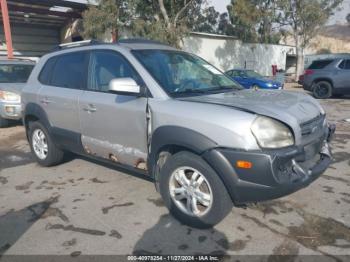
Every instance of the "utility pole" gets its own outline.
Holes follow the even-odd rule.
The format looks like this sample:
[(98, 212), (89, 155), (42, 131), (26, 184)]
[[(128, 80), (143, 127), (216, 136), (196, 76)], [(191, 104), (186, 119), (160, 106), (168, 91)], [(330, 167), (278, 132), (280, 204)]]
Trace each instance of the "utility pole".
[(13, 57), (13, 51), (12, 40), (10, 24), (8, 11), (7, 0), (0, 0), (2, 17), (4, 30), (6, 43), (7, 49), (7, 55), (9, 59), (12, 59)]

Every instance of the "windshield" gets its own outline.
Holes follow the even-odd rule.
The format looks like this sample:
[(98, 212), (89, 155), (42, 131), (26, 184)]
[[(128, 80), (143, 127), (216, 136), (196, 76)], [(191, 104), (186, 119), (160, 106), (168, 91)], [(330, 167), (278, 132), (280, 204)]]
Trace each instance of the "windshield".
[(35, 65), (30, 65), (10, 64), (3, 64), (1, 65), (0, 66), (0, 83), (26, 83), (32, 70), (34, 66)]
[(133, 53), (136, 57), (167, 93), (171, 96), (180, 96), (204, 94), (215, 92), (224, 92), (241, 89), (240, 85), (229, 78), (213, 66), (206, 62), (200, 58), (185, 52), (164, 50), (134, 50)]

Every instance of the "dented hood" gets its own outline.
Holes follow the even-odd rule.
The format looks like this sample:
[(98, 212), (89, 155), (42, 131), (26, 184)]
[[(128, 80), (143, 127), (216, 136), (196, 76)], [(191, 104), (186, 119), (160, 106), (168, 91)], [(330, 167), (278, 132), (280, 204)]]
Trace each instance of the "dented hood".
[(274, 118), (286, 123), (292, 127), (299, 125), (316, 117), (323, 113), (323, 110), (319, 103), (309, 95), (298, 92), (279, 90), (242, 90), (238, 91), (223, 93), (181, 98), (180, 99), (184, 101), (188, 101), (213, 104), (226, 106), (245, 111)]

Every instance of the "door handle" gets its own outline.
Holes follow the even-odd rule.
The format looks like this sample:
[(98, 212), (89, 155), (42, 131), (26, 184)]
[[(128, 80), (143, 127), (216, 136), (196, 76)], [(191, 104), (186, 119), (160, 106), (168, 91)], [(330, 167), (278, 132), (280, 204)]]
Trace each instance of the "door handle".
[(92, 113), (97, 111), (97, 109), (93, 104), (89, 104), (88, 106), (83, 108), (83, 110), (89, 113)]

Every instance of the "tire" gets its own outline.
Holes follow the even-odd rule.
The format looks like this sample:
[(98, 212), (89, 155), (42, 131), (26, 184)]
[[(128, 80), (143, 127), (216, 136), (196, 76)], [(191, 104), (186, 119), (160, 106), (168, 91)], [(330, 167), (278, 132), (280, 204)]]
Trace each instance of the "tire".
[[(32, 152), (35, 157), (36, 161), (42, 166), (48, 167), (56, 165), (62, 162), (64, 155), (63, 151), (57, 148), (55, 144), (53, 142), (46, 128), (39, 122), (30, 122), (29, 125), (28, 136), (30, 145)], [(35, 148), (37, 145), (35, 141), (34, 135), (39, 135), (37, 134), (41, 134), (40, 136), (46, 145), (46, 150), (43, 150), (47, 153), (40, 154)]]
[[(233, 203), (223, 183), (214, 170), (200, 157), (192, 153), (186, 151), (182, 151), (169, 157), (161, 169), (159, 181), (161, 195), (167, 207), (172, 215), (184, 224), (197, 228), (211, 228), (225, 218), (227, 214), (232, 210)], [(201, 179), (195, 180), (194, 184), (201, 180), (203, 181), (199, 187), (196, 190), (190, 189), (190, 191), (184, 190), (189, 194), (186, 198), (176, 201), (175, 196), (183, 196), (183, 194), (174, 194), (174, 188), (179, 191), (183, 188), (176, 178), (175, 174), (179, 175), (181, 172), (186, 176), (188, 183), (190, 176), (194, 177), (194, 171), (198, 173)], [(199, 194), (206, 197), (202, 197), (203, 202), (196, 200), (197, 205), (191, 205), (192, 215), (186, 208), (188, 199), (200, 197), (194, 195)], [(197, 210), (201, 213), (195, 214), (194, 213), (195, 208), (192, 206), (197, 206)], [(201, 193), (197, 193), (199, 188)], [(175, 180), (176, 185), (173, 184)]]
[(8, 120), (3, 118), (0, 116), (0, 128), (8, 127), (9, 123), (9, 121)]
[(256, 84), (252, 85), (250, 89), (253, 89), (256, 90), (261, 88), (257, 85)]
[(315, 83), (313, 87), (313, 96), (317, 99), (326, 99), (331, 97), (332, 95), (332, 84), (327, 81), (320, 81), (316, 83)]

